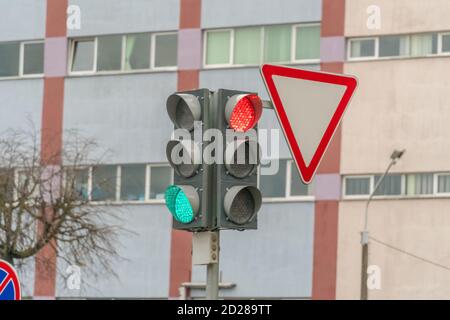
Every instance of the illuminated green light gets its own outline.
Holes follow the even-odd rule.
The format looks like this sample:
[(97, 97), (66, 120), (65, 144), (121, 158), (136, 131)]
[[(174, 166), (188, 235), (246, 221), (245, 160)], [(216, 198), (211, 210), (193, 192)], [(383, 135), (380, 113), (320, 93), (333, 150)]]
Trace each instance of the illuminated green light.
[(167, 188), (165, 194), (165, 198), (166, 204), (169, 210), (177, 221), (181, 223), (186, 224), (190, 223), (194, 218), (194, 211), (188, 198), (181, 188), (177, 186), (173, 185)]

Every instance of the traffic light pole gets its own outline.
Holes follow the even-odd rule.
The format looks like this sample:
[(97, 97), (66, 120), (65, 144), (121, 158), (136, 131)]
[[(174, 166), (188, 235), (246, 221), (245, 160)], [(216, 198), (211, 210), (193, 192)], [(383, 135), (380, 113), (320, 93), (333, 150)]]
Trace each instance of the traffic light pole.
[(219, 253), (217, 257), (217, 263), (211, 263), (207, 264), (207, 273), (206, 294), (206, 299), (211, 300), (218, 300), (219, 286), (219, 266), (220, 258), (219, 260), (220, 254), (220, 242), (219, 231), (213, 231), (213, 239), (215, 238), (217, 247), (218, 245)]

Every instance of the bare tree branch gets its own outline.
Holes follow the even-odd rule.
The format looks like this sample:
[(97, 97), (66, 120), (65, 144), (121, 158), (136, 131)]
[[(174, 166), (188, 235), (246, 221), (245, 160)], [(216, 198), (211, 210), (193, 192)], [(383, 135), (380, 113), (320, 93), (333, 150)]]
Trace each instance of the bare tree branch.
[(99, 149), (95, 141), (83, 137), (73, 130), (64, 133), (64, 147), (54, 154), (45, 154), (45, 160), (41, 156), (40, 134), (32, 125), (30, 131), (9, 130), (0, 135), (0, 257), (20, 266), (24, 260), (34, 256), (47, 245), (51, 246), (56, 256), (67, 263), (90, 269), (90, 273), (94, 275), (100, 271), (113, 274), (112, 264), (114, 260), (120, 258), (116, 249), (119, 234), (126, 231), (121, 226), (118, 208), (107, 203), (97, 204), (91, 202), (83, 177), (85, 176), (89, 166), (98, 166), (102, 159), (94, 159), (92, 154)]

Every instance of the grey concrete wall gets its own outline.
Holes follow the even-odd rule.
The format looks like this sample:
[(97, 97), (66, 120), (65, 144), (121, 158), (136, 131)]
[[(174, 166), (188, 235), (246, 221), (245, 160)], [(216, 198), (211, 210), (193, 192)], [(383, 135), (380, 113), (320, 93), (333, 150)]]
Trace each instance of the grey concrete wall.
[[(62, 260), (58, 259), (58, 269), (60, 273), (57, 280), (57, 293), (58, 297), (137, 298), (167, 298), (169, 289), (171, 218), (164, 205), (131, 205), (120, 208), (120, 216), (123, 222), (122, 227), (129, 231), (121, 234), (117, 247), (121, 259), (112, 264), (117, 277), (103, 275), (95, 279), (86, 268), (81, 268), (81, 276), (82, 284), (80, 290), (69, 290), (63, 277), (67, 264)], [(95, 266), (97, 271), (102, 271), (101, 266)]]
[[(314, 203), (294, 203), (274, 204), (264, 203), (258, 215), (258, 230), (241, 232), (230, 230), (221, 232), (221, 239), (220, 268), (222, 275), (222, 281), (235, 283), (236, 287), (232, 289), (221, 290), (220, 295), (224, 297), (274, 297), (305, 298), (311, 297), (312, 287), (313, 247), (314, 213)], [(204, 266), (193, 266), (192, 281), (197, 282), (205, 282), (206, 270)], [(195, 290), (191, 295), (199, 297), (205, 295), (205, 291)]]
[(166, 114), (166, 100), (168, 95), (176, 91), (176, 73), (171, 72), (167, 73), (141, 74), (115, 76), (101, 76), (73, 78), (66, 79), (65, 87), (64, 129), (77, 129), (83, 136), (95, 138), (99, 145), (98, 154), (107, 151), (108, 157), (102, 162), (109, 163), (148, 163), (167, 162), (165, 154), (165, 146), (170, 137), (173, 126)]
[(77, 36), (122, 33), (132, 33), (136, 32), (176, 30), (179, 25), (179, 0), (94, 0), (70, 0), (68, 4), (79, 6), (81, 11), (81, 30), (68, 30), (69, 37)]
[(39, 79), (27, 79), (25, 80), (4, 80), (0, 81), (0, 133), (1, 133), (8, 129), (21, 130), (31, 129), (31, 124), (39, 131), (41, 127), (42, 104), (43, 98), (43, 80)]
[(284, 23), (293, 23), (321, 21), (321, 0), (243, 0), (229, 0), (225, 1), (221, 0), (208, 0), (202, 2), (202, 28), (214, 28), (232, 26), (261, 25)]
[(0, 0), (0, 12), (2, 13), (2, 17), (0, 20), (0, 41), (23, 40), (43, 39), (45, 35), (46, 4), (46, 0)]

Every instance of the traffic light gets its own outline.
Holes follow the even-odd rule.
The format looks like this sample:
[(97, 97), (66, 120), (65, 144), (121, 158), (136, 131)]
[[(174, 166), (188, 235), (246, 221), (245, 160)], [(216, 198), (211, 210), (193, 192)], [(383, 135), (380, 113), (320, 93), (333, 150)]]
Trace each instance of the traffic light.
[(246, 92), (221, 89), (216, 93), (217, 106), (215, 110), (216, 128), (221, 131), (224, 138), (223, 149), (223, 164), (217, 164), (214, 179), (216, 200), (214, 204), (217, 215), (217, 229), (236, 229), (241, 230), (257, 228), (257, 213), (261, 206), (261, 193), (257, 187), (257, 174), (260, 158), (260, 150), (258, 142), (257, 125), (262, 113), (262, 102), (258, 95)]
[(165, 194), (166, 205), (173, 217), (173, 228), (181, 230), (198, 231), (210, 229), (212, 216), (207, 214), (210, 202), (207, 198), (211, 195), (210, 185), (211, 172), (210, 165), (202, 165), (203, 143), (194, 140), (197, 129), (200, 133), (210, 127), (210, 92), (206, 89), (192, 91), (183, 92), (172, 94), (167, 100), (167, 112), (174, 125), (174, 138), (168, 142), (166, 149), (167, 158), (174, 171), (174, 184), (167, 188)]

